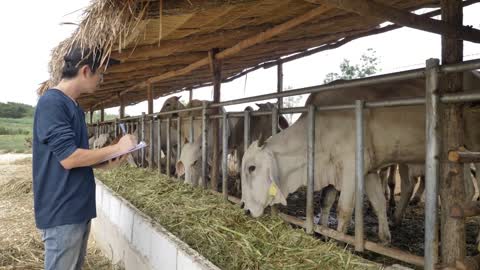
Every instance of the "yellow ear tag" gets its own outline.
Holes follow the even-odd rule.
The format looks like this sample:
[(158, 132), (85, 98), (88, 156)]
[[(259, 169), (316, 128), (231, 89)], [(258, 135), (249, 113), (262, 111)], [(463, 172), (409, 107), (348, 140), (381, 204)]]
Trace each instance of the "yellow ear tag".
[(277, 193), (277, 188), (275, 184), (276, 183), (272, 183), (269, 188), (269, 192), (268, 190), (270, 196), (275, 197)]

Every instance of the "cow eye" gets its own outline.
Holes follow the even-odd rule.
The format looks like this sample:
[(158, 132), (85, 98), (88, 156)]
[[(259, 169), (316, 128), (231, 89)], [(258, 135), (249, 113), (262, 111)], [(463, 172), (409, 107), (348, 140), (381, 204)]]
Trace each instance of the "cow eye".
[(197, 164), (198, 160), (195, 160), (192, 165), (193, 166), (195, 166)]
[(256, 167), (252, 165), (253, 166), (249, 166), (248, 169), (251, 174), (254, 170), (255, 172)]

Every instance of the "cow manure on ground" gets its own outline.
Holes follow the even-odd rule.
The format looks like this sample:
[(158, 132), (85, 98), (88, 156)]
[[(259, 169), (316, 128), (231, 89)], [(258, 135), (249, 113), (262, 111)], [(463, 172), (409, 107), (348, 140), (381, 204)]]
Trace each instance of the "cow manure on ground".
[(239, 207), (223, 200), (222, 196), (169, 179), (165, 176), (146, 169), (133, 169), (126, 167), (108, 171), (96, 171), (97, 177), (114, 191), (134, 205), (222, 269), (377, 269), (381, 266), (368, 261), (351, 253), (333, 242), (324, 242), (308, 235), (301, 229), (294, 228), (279, 218), (268, 215), (258, 219), (254, 219), (245, 215)]

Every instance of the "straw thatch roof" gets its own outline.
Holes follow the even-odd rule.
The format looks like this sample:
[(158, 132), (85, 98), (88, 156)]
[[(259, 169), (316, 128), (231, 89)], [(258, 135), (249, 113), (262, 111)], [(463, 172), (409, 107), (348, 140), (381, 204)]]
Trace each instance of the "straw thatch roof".
[[(58, 82), (63, 62), (63, 56), (73, 42), (89, 47), (100, 47), (109, 52), (111, 56), (123, 62), (106, 70), (103, 82), (94, 94), (80, 96), (79, 102), (86, 109), (94, 107), (98, 109), (101, 101), (106, 108), (120, 105), (120, 101), (117, 94), (121, 93), (126, 105), (138, 103), (147, 99), (146, 85), (151, 84), (154, 98), (185, 89), (206, 85), (212, 82), (212, 75), (209, 65), (203, 62), (212, 48), (228, 49), (251, 37), (259, 34), (272, 28), (296, 19), (309, 17), (286, 31), (280, 31), (272, 37), (252, 46), (238, 50), (230, 50), (222, 59), (222, 78), (225, 80), (247, 69), (268, 61), (276, 60), (283, 56), (324, 45), (331, 45), (345, 38), (365, 34), (374, 29), (378, 29), (381, 20), (371, 17), (364, 17), (338, 9), (320, 5), (319, 1), (289, 0), (165, 0), (159, 1), (137, 0), (96, 0), (86, 9), (84, 18), (71, 38), (66, 40), (53, 50), (50, 66), (51, 78), (41, 86), (45, 88), (54, 85)], [(434, 0), (381, 0), (386, 4), (405, 10), (414, 10), (419, 8), (439, 4)], [(177, 72), (192, 64), (196, 63), (186, 72)]]

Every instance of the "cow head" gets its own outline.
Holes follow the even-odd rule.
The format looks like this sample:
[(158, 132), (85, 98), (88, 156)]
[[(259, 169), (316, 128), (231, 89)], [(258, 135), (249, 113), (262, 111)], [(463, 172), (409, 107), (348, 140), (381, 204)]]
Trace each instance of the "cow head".
[[(185, 108), (185, 107), (180, 101), (180, 96), (173, 96), (165, 100), (165, 101), (160, 111), (160, 112), (164, 112), (177, 110)], [(178, 114), (174, 114), (171, 116), (175, 117), (179, 115)]]
[(272, 151), (264, 144), (262, 145), (259, 141), (255, 141), (250, 146), (245, 153), (242, 160), (242, 168), (241, 172), (242, 186), (242, 197), (241, 201), (244, 205), (244, 209), (249, 211), (253, 217), (259, 217), (263, 214), (264, 210), (267, 206), (279, 203), (286, 205), (286, 197), (282, 192), (280, 188), (279, 175), (279, 171), (276, 158)]
[(176, 164), (176, 172), (178, 177), (185, 175), (185, 183), (196, 185), (200, 183), (201, 175), (202, 175), (201, 170), (202, 169), (201, 165), (202, 155), (201, 140), (197, 140), (193, 143), (185, 143), (183, 147), (181, 152), (180, 157)]

